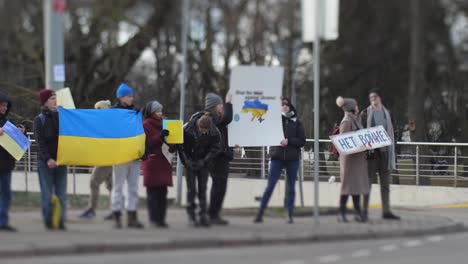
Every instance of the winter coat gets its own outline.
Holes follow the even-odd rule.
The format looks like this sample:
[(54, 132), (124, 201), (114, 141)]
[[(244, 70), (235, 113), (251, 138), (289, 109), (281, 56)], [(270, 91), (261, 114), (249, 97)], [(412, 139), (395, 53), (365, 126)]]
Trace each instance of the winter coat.
[(119, 103), (121, 102), (118, 102), (111, 107), (112, 108), (126, 109), (129, 110), (135, 110), (135, 107), (132, 105), (128, 106), (124, 106)]
[(58, 113), (50, 110), (42, 106), (41, 110), (41, 114), (37, 116), (34, 121), (34, 132), (35, 138), (39, 148), (39, 155), (38, 159), (46, 162), (50, 159), (57, 160), (58, 138), (59, 134), (58, 117)]
[[(228, 138), (228, 126), (231, 122), (233, 118), (233, 107), (231, 103), (224, 103), (224, 113), (222, 117), (218, 118), (211, 114), (212, 120), (220, 132), (221, 140), (220, 144), (221, 148), (219, 155), (215, 158), (220, 157), (227, 158), (227, 160), (232, 161), (233, 159), (233, 148), (229, 147)], [(193, 115), (192, 118), (198, 118), (202, 116), (206, 112), (202, 111)]]
[[(14, 157), (9, 154), (1, 145), (0, 147), (0, 172), (8, 171), (12, 171), (14, 169), (15, 165), (15, 161)], [(3, 127), (7, 121), (8, 121), (12, 122), (8, 119), (8, 114), (12, 106), (11, 102), (7, 97), (0, 94), (0, 102), (7, 102), (7, 109), (5, 114), (4, 115), (0, 114), (0, 127)]]
[(196, 123), (201, 116), (192, 116), (191, 120), (184, 126), (184, 143), (181, 145), (179, 145), (179, 152), (183, 163), (187, 168), (187, 161), (195, 162), (203, 160), (206, 168), (211, 167), (213, 159), (221, 152), (221, 138), (220, 133), (216, 126), (212, 125), (206, 135), (201, 135), (198, 131)]
[[(368, 176), (368, 169), (367, 165), (366, 152), (357, 153), (348, 155), (340, 155), (340, 168), (341, 190), (341, 195), (353, 195), (368, 194), (370, 188)], [(362, 127), (357, 116), (349, 112), (345, 112), (345, 115), (340, 125), (340, 134), (358, 130)]]
[(302, 124), (295, 116), (290, 118), (286, 117), (283, 114), (282, 119), (283, 130), (285, 139), (288, 139), (288, 145), (285, 147), (280, 146), (276, 146), (270, 147), (270, 156), (272, 160), (277, 160), (290, 161), (297, 160), (301, 159), (301, 148), (304, 147), (306, 140), (304, 128)]
[(161, 136), (162, 126), (162, 121), (151, 118), (144, 119), (143, 125), (146, 136), (146, 159), (142, 163), (142, 167), (144, 179), (144, 186), (149, 187), (173, 186), (172, 177), (172, 164), (166, 158), (162, 152), (162, 145), (165, 144)]

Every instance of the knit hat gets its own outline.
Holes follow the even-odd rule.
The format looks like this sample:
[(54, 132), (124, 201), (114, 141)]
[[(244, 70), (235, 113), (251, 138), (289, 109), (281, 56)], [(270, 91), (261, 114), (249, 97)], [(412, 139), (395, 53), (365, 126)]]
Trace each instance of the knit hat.
[(158, 102), (159, 101), (154, 100), (147, 103), (143, 111), (143, 116), (144, 114), (145, 118), (151, 117), (152, 114), (156, 112), (162, 112), (163, 109), (163, 105)]
[(121, 98), (128, 95), (133, 95), (133, 89), (126, 84), (125, 83), (121, 83), (117, 90), (116, 94), (117, 98)]
[(55, 91), (45, 88), (41, 90), (40, 90), (38, 94), (39, 102), (40, 100), (41, 105), (43, 105), (47, 102), (49, 98), (55, 95)]
[(220, 104), (223, 104), (223, 102), (222, 98), (218, 95), (214, 93), (208, 93), (205, 97), (205, 110), (209, 110), (215, 107)]
[(111, 107), (111, 104), (110, 100), (103, 100), (96, 102), (96, 103), (94, 107), (96, 109), (107, 109)]
[(336, 99), (336, 104), (346, 112), (350, 112), (354, 110), (356, 108), (357, 104), (356, 100), (351, 98), (344, 98), (340, 96)]

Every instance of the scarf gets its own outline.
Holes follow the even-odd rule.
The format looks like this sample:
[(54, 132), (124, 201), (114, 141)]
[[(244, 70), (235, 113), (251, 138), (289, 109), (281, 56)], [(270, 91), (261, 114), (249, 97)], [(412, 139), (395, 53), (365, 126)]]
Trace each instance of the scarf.
[[(393, 144), (389, 146), (388, 147), (388, 169), (391, 170), (396, 170), (395, 146), (394, 129), (391, 120), (390, 114), (388, 110), (383, 106), (382, 105), (382, 110), (384, 113), (386, 124), (387, 132), (390, 137), (392, 140)], [(372, 125), (372, 120), (374, 111), (373, 110), (371, 105), (367, 109), (367, 128), (370, 128)]]

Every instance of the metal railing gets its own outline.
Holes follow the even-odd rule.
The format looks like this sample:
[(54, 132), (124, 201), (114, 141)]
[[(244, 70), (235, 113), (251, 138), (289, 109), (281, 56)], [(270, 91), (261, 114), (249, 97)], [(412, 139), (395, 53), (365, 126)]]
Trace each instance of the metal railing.
[[(397, 142), (397, 170), (392, 172), (392, 183), (412, 185), (426, 185), (441, 186), (468, 187), (468, 157), (462, 154), (468, 150), (468, 144), (461, 143)], [(260, 178), (265, 179), (268, 174), (268, 147), (247, 147), (235, 152), (235, 158), (230, 165), (230, 173), (231, 177)], [(329, 150), (330, 140), (320, 140), (319, 167), (319, 177), (321, 181), (327, 181), (331, 175), (339, 179), (339, 160)], [(25, 191), (28, 192), (29, 176), (37, 171), (37, 147), (34, 140), (30, 138), (32, 145), (25, 155), (17, 164), (16, 171), (25, 171)], [(306, 145), (302, 152), (302, 160), (299, 172), (299, 181), (305, 181), (312, 180), (314, 164), (312, 143), (313, 139), (306, 139)], [(76, 173), (90, 173), (92, 168), (81, 166), (69, 166), (69, 171), (72, 175), (73, 183), (73, 193), (76, 194)], [(175, 158), (173, 166), (175, 172)]]

